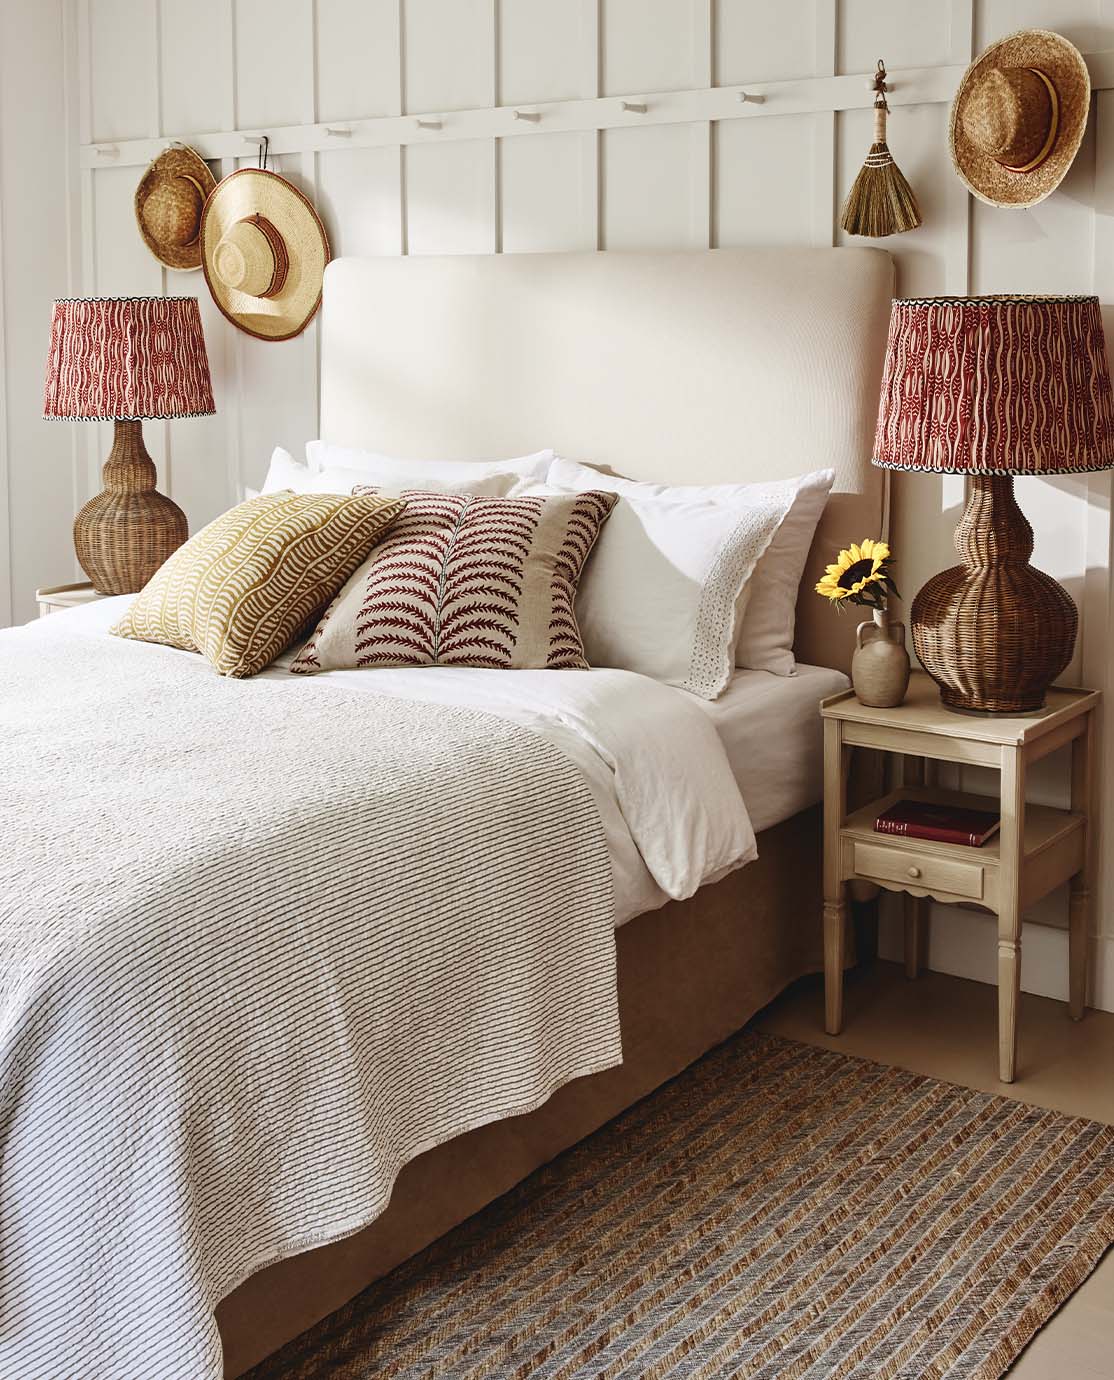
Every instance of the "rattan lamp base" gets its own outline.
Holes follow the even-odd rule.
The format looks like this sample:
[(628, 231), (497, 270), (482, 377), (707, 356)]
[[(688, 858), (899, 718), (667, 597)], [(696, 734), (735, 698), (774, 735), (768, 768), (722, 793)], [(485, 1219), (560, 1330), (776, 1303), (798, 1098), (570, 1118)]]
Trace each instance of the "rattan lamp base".
[(958, 711), (993, 714), (1020, 714), (1042, 709), (1047, 689), (1072, 659), (1079, 617), (1074, 602), (1059, 582), (1028, 564), (1033, 548), (1032, 529), (1015, 501), (1012, 476), (972, 476), (969, 500), (954, 539), (963, 564), (936, 575), (922, 587), (913, 601), (910, 618), (914, 648), (923, 666), (939, 687), (943, 705)]
[(137, 420), (116, 420), (113, 446), (103, 468), (104, 489), (81, 509), (74, 521), (74, 542), (78, 560), (99, 594), (138, 593), (161, 565), (188, 537), (187, 517), (175, 503), (155, 490), (157, 472), (142, 439), (142, 423)]

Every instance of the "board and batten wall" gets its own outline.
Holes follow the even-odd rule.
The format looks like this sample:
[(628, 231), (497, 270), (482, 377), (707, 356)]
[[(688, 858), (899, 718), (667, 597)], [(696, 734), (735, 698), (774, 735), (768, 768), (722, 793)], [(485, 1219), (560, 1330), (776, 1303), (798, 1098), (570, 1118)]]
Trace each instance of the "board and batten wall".
[(78, 228), (81, 204), (71, 192), (78, 159), (74, 31), (61, 0), (0, 0), (0, 627), (33, 616), (33, 592), (37, 585), (65, 582), (73, 576), (72, 516), (88, 489), (83, 442), (71, 424), (42, 422), (43, 377), (52, 299), (79, 290)]
[[(320, 206), (336, 254), (473, 253), (844, 243), (837, 208), (871, 141), (866, 75), (883, 56), (896, 84), (889, 142), (922, 202), (924, 226), (885, 243), (897, 262), (899, 293), (1093, 292), (1114, 303), (1114, 0), (634, 0), (61, 0), (64, 33), (50, 73), (67, 71), (74, 114), (50, 125), (80, 147), (76, 166), (60, 157), (49, 195), (65, 205), (72, 236), (57, 252), (57, 282), (35, 285), (38, 297), (67, 289), (60, 274), (70, 258), (82, 293), (196, 293), (201, 300), (218, 406), (217, 416), (145, 428), (163, 483), (197, 527), (261, 481), (274, 444), (298, 453), (317, 430), (318, 346), (316, 325), (292, 342), (264, 345), (232, 329), (213, 307), (200, 274), (168, 273), (147, 253), (134, 226), (132, 199), (140, 168), (120, 156), (129, 141), (186, 138), (211, 154), (217, 176), (256, 161), (245, 135), (318, 125), (313, 138), (273, 162)], [(947, 104), (962, 66), (988, 42), (1025, 24), (1056, 28), (1104, 65), (1085, 143), (1062, 187), (1038, 208), (1008, 214), (973, 201), (953, 173), (946, 149)], [(1082, 608), (1082, 637), (1066, 680), (1107, 686), (1110, 640), (1110, 481), (1102, 477), (1021, 481), (1019, 497), (1036, 530), (1036, 562), (1065, 582)], [(21, 412), (9, 453), (14, 617), (31, 614), (29, 580), (63, 579), (72, 571), (17, 557), (20, 542), (56, 554), (62, 441)], [(962, 480), (900, 475), (895, 479), (893, 533), (906, 592), (954, 558), (950, 539), (964, 498)], [(932, 966), (994, 981), (993, 920), (974, 912), (935, 908)], [(1024, 986), (1059, 997), (1067, 991), (1063, 899), (1053, 898), (1025, 933)], [(1094, 999), (1114, 1010), (1114, 879), (1104, 866), (1094, 934)], [(73, 441), (73, 500), (95, 492), (109, 428), (92, 425)], [(37, 302), (21, 316), (19, 403), (39, 370), (47, 325)], [(708, 119), (708, 88), (764, 88), (766, 104), (732, 105), (729, 118)], [(619, 98), (670, 92), (691, 118), (619, 110)], [(351, 122), (405, 117), (405, 140), (352, 140)], [(513, 122), (505, 107), (581, 101), (550, 122)], [(1036, 794), (1064, 798), (1063, 764), (1051, 763), (1032, 783)], [(23, 294), (19, 273), (5, 223), (5, 291)], [(442, 120), (442, 129), (416, 128), (420, 116)], [(26, 59), (9, 52), (4, 80)], [(887, 925), (883, 951), (893, 952), (897, 933)]]

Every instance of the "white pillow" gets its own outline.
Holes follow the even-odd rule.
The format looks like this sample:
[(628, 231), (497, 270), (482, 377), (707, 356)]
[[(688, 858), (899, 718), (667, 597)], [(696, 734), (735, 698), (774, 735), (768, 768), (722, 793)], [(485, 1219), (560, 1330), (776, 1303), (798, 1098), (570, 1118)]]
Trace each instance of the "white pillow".
[(354, 486), (363, 482), (356, 472), (351, 472), (352, 478), (339, 472), (315, 472), (281, 447), (276, 447), (272, 454), (269, 467), (260, 492), (268, 494), (288, 489), (301, 494), (314, 492), (333, 493), (350, 493)]
[(549, 487), (577, 493), (592, 488), (621, 494), (584, 570), (575, 607), (589, 663), (632, 670), (713, 700), (725, 689), (733, 673), (738, 606), (743, 589), (792, 502), (793, 490), (787, 485), (726, 504), (682, 488), (659, 497), (659, 487), (614, 478), (573, 462), (556, 460), (550, 470)]
[(455, 460), (413, 460), (396, 458), (358, 449), (332, 445), (319, 439), (306, 444), (306, 456), (309, 469), (317, 471), (358, 471), (361, 476), (357, 483), (377, 485), (388, 491), (398, 491), (405, 488), (447, 492), (505, 496), (511, 487), (524, 481), (539, 482), (544, 480), (554, 457), (553, 450), (544, 450), (528, 456), (506, 460), (459, 461)]
[(788, 493), (790, 506), (749, 582), (744, 585), (737, 614), (735, 665), (785, 676), (795, 673), (793, 647), (798, 590), (815, 531), (835, 478), (835, 470), (825, 469), (786, 480), (741, 484), (672, 486), (610, 479), (583, 465), (558, 458), (550, 468), (548, 482), (557, 487), (607, 487), (625, 495), (671, 502), (681, 498), (748, 507), (768, 496), (780, 501)]
[[(483, 473), (481, 466), (465, 463), (450, 462), (438, 468), (443, 472), (440, 476), (426, 475), (414, 481), (397, 478), (401, 468), (390, 471), (396, 476), (393, 480), (384, 476), (389, 466), (411, 469), (410, 462), (385, 460), (379, 468), (384, 478), (371, 480), (367, 469), (334, 466), (315, 468), (300, 462), (282, 448), (275, 448), (262, 490), (265, 494), (287, 489), (300, 493), (324, 493), (351, 494), (354, 487), (374, 484), (384, 494), (395, 497), (405, 488), (418, 488), (435, 492), (450, 492), (503, 497), (514, 485), (521, 485), (524, 481), (516, 474), (507, 472)], [(550, 463), (552, 452), (544, 452), (546, 467)]]
[(735, 665), (785, 676), (795, 674), (796, 666), (793, 650), (798, 591), (814, 536), (835, 478), (835, 470), (826, 469), (801, 476), (791, 482), (796, 489), (790, 508), (761, 559), (750, 583), (750, 596), (740, 622), (735, 654)]

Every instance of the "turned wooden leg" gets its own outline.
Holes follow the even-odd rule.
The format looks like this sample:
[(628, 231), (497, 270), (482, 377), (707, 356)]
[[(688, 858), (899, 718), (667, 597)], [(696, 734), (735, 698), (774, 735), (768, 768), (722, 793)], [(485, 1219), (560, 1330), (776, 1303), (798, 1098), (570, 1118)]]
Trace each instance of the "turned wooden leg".
[(999, 844), (998, 955), (999, 1015), (999, 1076), (1002, 1082), (1014, 1082), (1016, 1070), (1017, 1024), (1020, 993), (1022, 916), (1020, 887), (1025, 806), (1025, 760), (1019, 748), (1008, 746), (1002, 749), (1001, 784), (1001, 823)]
[(1091, 887), (1094, 865), (1094, 831), (1091, 816), (1093, 805), (1093, 767), (1094, 735), (1093, 714), (1087, 714), (1084, 730), (1072, 743), (1071, 809), (1085, 816), (1084, 851), (1083, 868), (1070, 880), (1069, 921), (1069, 1015), (1077, 1021), (1082, 1019), (1086, 1003)]
[(927, 898), (916, 897), (906, 893), (903, 895), (904, 917), (904, 956), (906, 977), (911, 980), (917, 979), (920, 975), (924, 961), (924, 956), (927, 944), (927, 934), (929, 914), (929, 902)]
[(1000, 933), (998, 949), (999, 1029), (999, 1077), (1002, 1082), (1011, 1083), (1016, 1078), (1017, 1020), (1020, 991), (1021, 938), (1004, 938), (1000, 921)]
[(1088, 936), (1090, 907), (1090, 892), (1086, 885), (1085, 875), (1081, 873), (1072, 878), (1070, 884), (1069, 915), (1069, 1013), (1072, 1020), (1079, 1021), (1083, 1017), (1086, 1003), (1087, 983)]
[(825, 987), (825, 1028), (828, 1034), (836, 1035), (841, 1031), (843, 1015), (843, 974), (847, 907), (842, 895), (838, 900), (826, 900), (823, 910)]

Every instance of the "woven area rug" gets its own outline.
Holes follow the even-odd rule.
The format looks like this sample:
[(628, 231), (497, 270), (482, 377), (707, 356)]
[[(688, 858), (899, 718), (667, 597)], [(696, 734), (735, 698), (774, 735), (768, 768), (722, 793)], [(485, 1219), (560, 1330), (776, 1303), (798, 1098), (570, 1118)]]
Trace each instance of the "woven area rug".
[(1114, 1129), (797, 1043), (744, 1032), (250, 1372), (253, 1380), (412, 1380), (422, 1376), (465, 1380), (609, 1380), (623, 1378), (747, 1376), (770, 1380), (928, 1380), (932, 1377), (995, 1380), (1114, 1242)]

